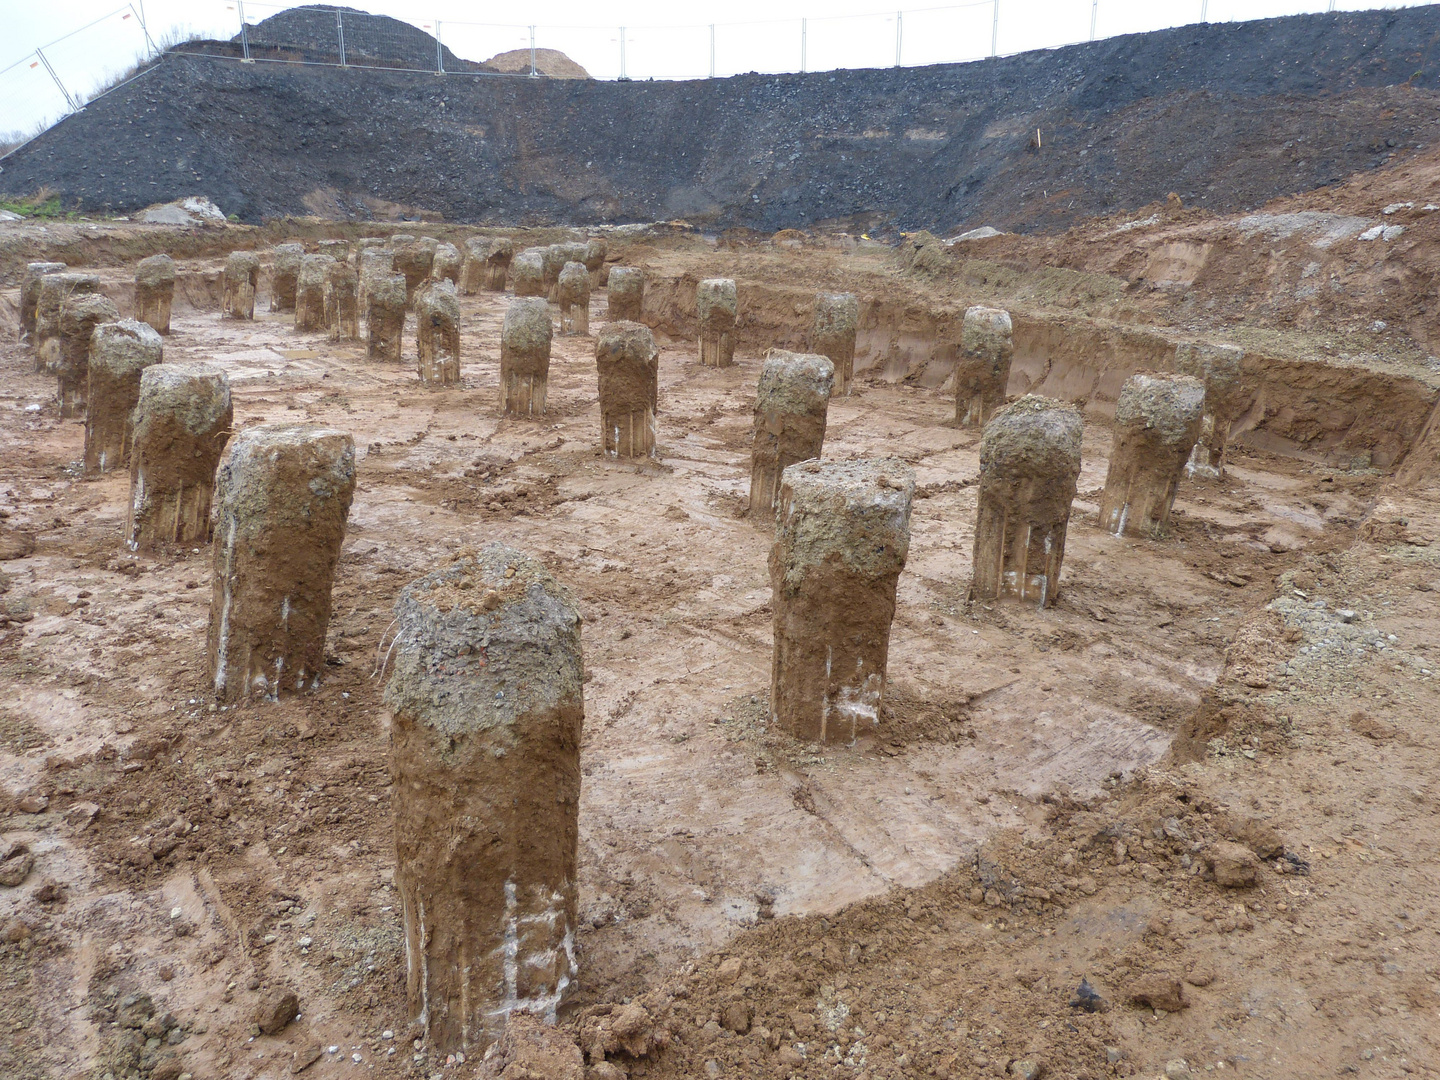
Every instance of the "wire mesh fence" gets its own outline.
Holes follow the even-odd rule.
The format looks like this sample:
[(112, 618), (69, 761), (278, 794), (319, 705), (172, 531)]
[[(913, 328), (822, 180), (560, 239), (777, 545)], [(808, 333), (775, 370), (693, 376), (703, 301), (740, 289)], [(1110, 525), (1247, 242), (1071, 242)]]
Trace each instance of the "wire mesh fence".
[[(481, 76), (571, 75), (607, 79), (703, 79), (755, 72), (768, 74), (951, 63), (1205, 21), (1235, 21), (1375, 6), (1334, 0), (1178, 0), (1159, 5), (1152, 0), (972, 0), (946, 5), (866, 14), (645, 26), (564, 26), (399, 17), (336, 6), (288, 6), (230, 0), (186, 0), (181, 18), (159, 33), (142, 19), (144, 7), (128, 3), (0, 68), (0, 152), (127, 79), (166, 48), (245, 62), (312, 64)], [(1427, 0), (1407, 0), (1386, 6), (1415, 6)]]

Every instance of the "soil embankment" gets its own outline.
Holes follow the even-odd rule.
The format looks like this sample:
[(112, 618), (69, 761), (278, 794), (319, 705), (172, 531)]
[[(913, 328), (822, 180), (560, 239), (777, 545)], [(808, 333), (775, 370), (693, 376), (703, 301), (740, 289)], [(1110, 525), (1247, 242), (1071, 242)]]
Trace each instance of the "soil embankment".
[(83, 210), (122, 212), (201, 192), (244, 222), (295, 212), (361, 219), (429, 216), (468, 222), (589, 223), (683, 218), (708, 228), (774, 228), (830, 222), (861, 229), (993, 226), (1022, 231), (1059, 228), (1089, 216), (1179, 195), (1185, 203), (1223, 212), (1328, 184), (1430, 143), (1440, 127), (1435, 56), (1440, 7), (1193, 26), (968, 64), (671, 82), (534, 79), (474, 73), (447, 76), (276, 63), (246, 65), (198, 53), (233, 54), (232, 43), (191, 43), (136, 81), (96, 101), (4, 161), (0, 192), (26, 195), (46, 185)]

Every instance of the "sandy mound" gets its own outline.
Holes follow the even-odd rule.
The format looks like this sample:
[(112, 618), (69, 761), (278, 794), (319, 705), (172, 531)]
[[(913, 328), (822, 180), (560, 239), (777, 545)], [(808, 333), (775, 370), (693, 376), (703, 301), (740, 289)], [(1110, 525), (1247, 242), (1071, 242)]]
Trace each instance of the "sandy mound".
[[(534, 53), (535, 67), (538, 74), (549, 77), (571, 79), (590, 79), (589, 73), (562, 52), (550, 49), (536, 49)], [(500, 53), (484, 62), (482, 66), (504, 73), (528, 73), (531, 65), (531, 51), (527, 48)]]

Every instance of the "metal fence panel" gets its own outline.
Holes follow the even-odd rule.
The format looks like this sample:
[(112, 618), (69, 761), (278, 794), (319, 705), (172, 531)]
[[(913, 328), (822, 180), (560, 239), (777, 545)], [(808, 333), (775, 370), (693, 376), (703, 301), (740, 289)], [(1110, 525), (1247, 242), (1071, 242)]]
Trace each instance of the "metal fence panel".
[(0, 114), (0, 141), (8, 145), (25, 141), (41, 128), (63, 117), (70, 110), (67, 101), (39, 58), (33, 55), (0, 73), (0, 102), (4, 102), (4, 112)]
[(536, 47), (560, 51), (596, 78), (615, 79), (621, 75), (621, 49), (620, 26), (610, 27), (569, 27), (541, 26), (536, 29)]
[(991, 4), (915, 11), (904, 13), (904, 37), (903, 62), (905, 66), (919, 66), (972, 60), (989, 55), (992, 31), (992, 15)]
[(627, 59), (627, 75), (632, 78), (681, 79), (701, 79), (711, 76), (710, 27), (697, 25), (680, 27), (627, 27), (626, 39)]
[(782, 73), (798, 71), (800, 67), (801, 19), (794, 19), (741, 23), (716, 24), (716, 76), (725, 76), (750, 72), (767, 73)]
[(445, 47), (458, 56), (480, 63), (503, 53), (518, 52), (523, 53), (519, 60), (523, 66), (517, 73), (528, 72), (528, 53), (532, 40), (529, 26), (445, 21), (440, 29)]
[(887, 14), (807, 18), (805, 30), (806, 71), (826, 71), (849, 68), (874, 68), (894, 65), (896, 17), (894, 12)]

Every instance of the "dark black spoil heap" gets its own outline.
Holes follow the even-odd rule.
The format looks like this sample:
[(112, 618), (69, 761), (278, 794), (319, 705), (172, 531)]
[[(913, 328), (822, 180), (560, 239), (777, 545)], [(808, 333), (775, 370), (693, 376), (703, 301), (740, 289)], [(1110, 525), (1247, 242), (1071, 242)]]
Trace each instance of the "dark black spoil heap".
[(684, 82), (611, 82), (468, 74), (444, 76), (225, 60), (172, 51), (146, 76), (95, 102), (4, 161), (0, 192), (27, 195), (45, 184), (85, 210), (123, 212), (190, 194), (203, 194), (247, 222), (281, 214), (316, 213), (363, 218), (426, 211), (455, 221), (576, 224), (683, 218), (708, 229), (745, 226), (766, 230), (828, 222), (861, 227), (945, 230), (983, 225), (1020, 230), (1058, 228), (1078, 218), (1147, 204), (1176, 191), (1188, 204), (1229, 211), (1327, 183), (1433, 140), (1440, 126), (1440, 6), (1190, 27), (969, 64)]

